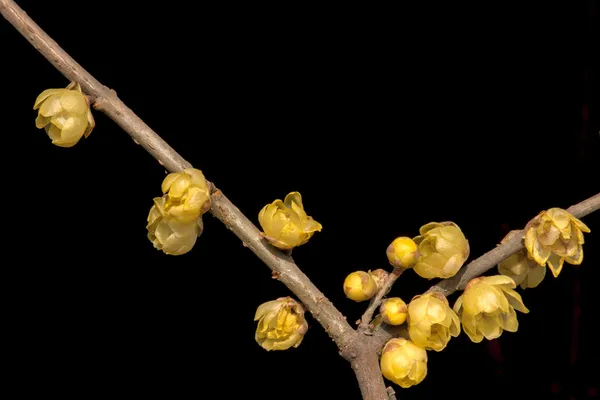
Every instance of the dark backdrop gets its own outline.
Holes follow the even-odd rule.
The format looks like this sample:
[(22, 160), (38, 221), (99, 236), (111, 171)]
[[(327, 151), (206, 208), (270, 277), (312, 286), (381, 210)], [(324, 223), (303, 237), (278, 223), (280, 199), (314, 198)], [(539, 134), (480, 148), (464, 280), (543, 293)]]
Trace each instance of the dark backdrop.
[[(494, 1), (474, 6), (441, 6), (429, 1), (418, 7), (272, 5), (268, 6), (177, 2), (72, 1), (44, 2), (30, 0), (18, 2), (58, 43), (105, 85), (116, 90), (121, 99), (232, 200), (255, 224), (260, 207), (297, 189), (302, 193), (307, 211), (325, 227), (308, 244), (293, 251), (297, 264), (352, 322), (357, 320), (365, 306), (345, 299), (341, 284), (348, 272), (387, 267), (385, 248), (396, 235), (413, 236), (428, 221), (456, 221), (470, 240), (472, 259), (494, 247), (509, 229), (519, 229), (540, 210), (555, 206), (565, 208), (599, 192), (600, 151), (598, 94), (598, 6), (592, 1), (526, 6)], [(290, 293), (238, 239), (210, 214), (205, 217), (205, 231), (190, 254), (173, 258), (155, 250), (146, 237), (146, 216), (166, 171), (111, 120), (96, 112), (97, 126), (90, 138), (69, 149), (54, 147), (43, 131), (34, 127), (33, 102), (42, 89), (65, 86), (69, 83), (4, 20), (0, 20), (2, 55), (2, 136), (17, 143), (3, 146), (6, 162), (4, 268), (7, 318), (4, 327), (14, 338), (4, 344), (19, 356), (10, 365), (24, 398), (34, 391), (65, 398), (120, 397), (166, 398), (359, 399), (353, 373), (317, 322), (308, 316), (310, 328), (299, 349), (268, 353), (255, 344), (253, 315), (258, 304)], [(401, 399), (450, 398), (589, 398), (596, 397), (599, 354), (597, 337), (600, 221), (597, 215), (583, 219), (593, 231), (586, 238), (584, 263), (579, 267), (566, 266), (557, 280), (549, 274), (539, 288), (521, 291), (531, 314), (519, 314), (520, 331), (504, 334), (496, 341), (473, 344), (463, 332), (441, 353), (429, 352), (428, 376), (422, 384), (399, 393)], [(391, 292), (407, 301), (433, 284), (408, 272)]]

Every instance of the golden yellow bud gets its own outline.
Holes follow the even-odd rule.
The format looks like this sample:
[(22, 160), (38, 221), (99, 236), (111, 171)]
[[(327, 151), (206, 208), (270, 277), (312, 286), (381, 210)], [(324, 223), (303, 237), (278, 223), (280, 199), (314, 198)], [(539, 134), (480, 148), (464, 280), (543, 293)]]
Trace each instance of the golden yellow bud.
[(171, 219), (177, 219), (178, 221), (186, 223), (194, 221), (210, 209), (211, 203), (210, 190), (207, 182), (203, 174), (200, 170), (193, 168), (189, 168), (182, 171), (168, 174), (163, 181), (162, 186), (162, 191), (167, 197), (165, 205), (165, 211)]
[(384, 322), (389, 325), (400, 325), (404, 323), (406, 319), (407, 315), (407, 305), (402, 299), (397, 297), (392, 297), (394, 298), (389, 298), (383, 301), (380, 307), (380, 313), (382, 317)]
[(151, 209), (148, 216), (147, 221), (148, 238), (153, 244), (156, 249), (161, 250), (166, 254), (171, 255), (181, 255), (187, 253), (192, 249), (196, 242), (197, 237), (200, 236), (203, 230), (203, 225), (201, 217), (191, 222), (185, 223), (169, 218), (164, 209), (166, 199), (164, 195), (163, 197), (154, 198), (154, 205)]
[(525, 313), (530, 312), (523, 303), (521, 296), (513, 290), (517, 286), (510, 277), (501, 275), (486, 277), (480, 277), (469, 281), (463, 293), (457, 300), (453, 308), (460, 318), (465, 332), (473, 342), (478, 343), (482, 341), (484, 337), (489, 340), (498, 338), (504, 330), (515, 333), (518, 329), (518, 322), (515, 310)]
[(515, 283), (523, 289), (536, 287), (541, 283), (545, 276), (547, 268), (538, 264), (528, 256), (527, 251), (524, 249), (510, 256), (497, 265), (498, 272), (513, 279)]
[(52, 143), (60, 147), (72, 147), (80, 140), (82, 136), (88, 137), (95, 126), (95, 122), (86, 96), (84, 96), (78, 83), (72, 82), (64, 89), (46, 89), (36, 98), (33, 110), (39, 109), (35, 123), (37, 128), (44, 128)]
[(302, 305), (290, 297), (283, 297), (262, 304), (258, 307), (255, 314), (254, 321), (259, 321), (255, 334), (255, 339), (258, 344), (267, 351), (276, 350), (285, 350), (291, 347), (297, 348), (301, 343), (308, 328), (308, 324), (304, 316), (305, 311)]
[(411, 238), (405, 237), (397, 237), (388, 247), (386, 253), (389, 261), (394, 267), (407, 269), (412, 267), (417, 261), (418, 256), (416, 243)]
[(377, 287), (377, 290), (380, 290), (385, 282), (388, 278), (390, 274), (386, 271), (382, 269), (377, 269), (373, 271), (369, 271), (369, 273), (374, 280)]
[(432, 222), (425, 225), (420, 228), (420, 235), (414, 238), (418, 246), (419, 258), (413, 269), (420, 276), (427, 279), (440, 278), (449, 278), (453, 276), (457, 273), (469, 256), (470, 250), (468, 241), (465, 237), (458, 225), (452, 222)]
[(428, 350), (441, 351), (446, 347), (451, 337), (457, 337), (460, 332), (460, 321), (458, 315), (451, 309), (445, 296), (439, 292), (430, 292), (422, 295), (415, 296), (408, 306), (409, 335), (411, 339), (415, 344)]
[(362, 271), (357, 271), (349, 274), (346, 278), (343, 285), (345, 294), (348, 298), (357, 302), (365, 301), (371, 299), (377, 291), (377, 286), (373, 278), (369, 273)]
[(290, 192), (283, 201), (277, 198), (274, 202), (263, 207), (258, 216), (259, 222), (264, 232), (263, 236), (275, 247), (286, 250), (305, 244), (316, 232), (322, 230), (321, 224), (317, 222), (307, 215), (303, 206), (300, 192)]
[(403, 338), (394, 338), (387, 342), (382, 351), (380, 365), (383, 376), (387, 379), (397, 384), (403, 388), (408, 388), (423, 381), (427, 374), (427, 363), (428, 359), (426, 350), (418, 346), (411, 341)]
[(547, 211), (543, 211), (531, 221), (525, 229), (525, 244), (529, 257), (536, 261), (539, 265), (544, 266), (548, 265), (554, 277), (559, 275), (565, 261), (570, 264), (575, 265), (581, 264), (583, 257), (584, 232), (589, 233), (590, 229), (585, 224), (565, 210), (558, 208), (552, 208)]

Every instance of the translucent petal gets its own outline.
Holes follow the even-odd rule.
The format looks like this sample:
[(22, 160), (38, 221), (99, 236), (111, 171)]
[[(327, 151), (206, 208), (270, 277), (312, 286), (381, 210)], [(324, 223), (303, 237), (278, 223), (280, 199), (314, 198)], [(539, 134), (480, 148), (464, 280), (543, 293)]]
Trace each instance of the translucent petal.
[(431, 324), (435, 324), (440, 323), (445, 320), (447, 316), (446, 309), (445, 305), (440, 301), (436, 299), (430, 299), (429, 305), (427, 309), (427, 319)]
[(50, 121), (60, 129), (62, 130), (67, 122), (68, 120), (68, 115), (65, 115), (65, 113), (61, 113), (54, 116), (50, 117)]
[(33, 109), (35, 110), (39, 108), (44, 100), (53, 95), (65, 90), (66, 89), (49, 89), (45, 90), (36, 98)]
[(461, 310), (463, 302), (463, 299), (464, 295), (462, 295), (458, 297), (453, 307), (453, 311), (458, 314)]
[(316, 221), (309, 217), (308, 218), (304, 220), (302, 226), (302, 230), (306, 233), (316, 232), (322, 230), (322, 225)]
[(191, 187), (188, 191), (188, 196), (184, 204), (184, 210), (189, 211), (194, 211), (200, 213), (201, 208), (203, 207), (206, 202), (210, 200), (206, 192), (196, 187)]
[(427, 257), (431, 255), (432, 254), (436, 253), (436, 244), (435, 246), (436, 238), (434, 237), (427, 237), (422, 240), (418, 246), (419, 252), (422, 258), (423, 257)]
[(87, 138), (89, 137), (95, 126), (95, 120), (90, 110), (88, 109), (87, 117), (88, 123), (88, 124), (84, 133), (84, 137)]
[(537, 238), (540, 243), (545, 246), (549, 246), (553, 244), (560, 236), (561, 232), (558, 228), (550, 224), (549, 229), (545, 230), (544, 230), (542, 234), (538, 234)]
[(503, 290), (510, 305), (515, 309), (521, 312), (526, 313), (530, 312), (524, 304), (520, 294), (514, 290), (508, 287), (502, 287)]
[(85, 117), (79, 116), (73, 116), (68, 118), (63, 127), (61, 137), (61, 142), (69, 142), (78, 141), (82, 137), (86, 127), (87, 121)]
[(464, 331), (468, 336), (472, 342), (476, 343), (480, 343), (483, 339), (483, 335), (479, 331), (475, 329), (471, 329), (464, 325)]
[(427, 279), (431, 279), (439, 277), (440, 271), (439, 269), (435, 268), (427, 263), (426, 261), (419, 261), (413, 268), (414, 272), (421, 277)]
[[(540, 242), (536, 240), (534, 243), (533, 252), (533, 258), (538, 264), (543, 265), (544, 265), (551, 253), (549, 249), (548, 248), (543, 246)], [(554, 243), (558, 243), (558, 240), (557, 242)]]
[(425, 234), (433, 229), (444, 226), (442, 224), (435, 222), (431, 222), (427, 224), (426, 224), (421, 227), (419, 231), (420, 235), (425, 235)]
[(59, 93), (51, 96), (42, 103), (39, 113), (44, 116), (49, 117), (57, 114), (63, 111), (62, 110)]
[(526, 288), (534, 288), (538, 286), (543, 280), (546, 274), (547, 268), (539, 265), (535, 265), (530, 268), (525, 280), (521, 284), (521, 288), (525, 289)]
[(591, 232), (588, 226), (578, 219), (574, 217), (572, 217), (571, 220), (577, 227), (577, 228), (583, 232), (589, 233)]
[(411, 325), (417, 324), (426, 319), (428, 306), (429, 302), (432, 299), (428, 296), (420, 296), (415, 298), (409, 303), (408, 308), (408, 312)]
[(409, 328), (409, 335), (412, 341), (417, 345), (421, 347), (427, 347), (429, 340), (430, 329), (430, 325), (426, 322), (422, 322), (416, 325), (411, 325)]
[(45, 126), (46, 133), (47, 133), (49, 137), (53, 140), (53, 144), (56, 141), (60, 140), (61, 136), (61, 130), (53, 124), (50, 124)]
[(553, 208), (548, 210), (547, 214), (551, 217), (553, 224), (557, 226), (559, 229), (563, 229), (567, 227), (571, 221), (570, 214), (564, 210), (557, 208)]
[(189, 175), (181, 173), (177, 176), (171, 185), (169, 191), (169, 197), (176, 200), (180, 199), (186, 192), (190, 184), (191, 179)]
[(504, 275), (494, 275), (496, 276), (492, 276), (484, 277), (482, 281), (483, 282), (490, 285), (509, 285), (511, 288), (515, 288), (516, 286), (514, 282), (511, 278)]
[(547, 262), (547, 265), (550, 269), (552, 273), (555, 278), (558, 277), (563, 267), (564, 259), (565, 258), (561, 257), (554, 253), (552, 253)]
[(455, 254), (447, 260), (442, 269), (439, 277), (444, 278), (449, 278), (455, 275), (460, 269), (466, 260), (463, 254)]
[(479, 329), (486, 338), (486, 339), (490, 340), (498, 338), (502, 334), (502, 329), (500, 326), (500, 315), (489, 315), (485, 314), (482, 318), (477, 325)]
[(478, 320), (482, 318), (475, 315), (463, 312), (461, 316), (462, 323), (465, 330), (468, 330), (472, 332), (476, 332), (477, 330), (477, 326)]
[(516, 332), (518, 329), (518, 321), (517, 316), (515, 311), (512, 307), (507, 314), (505, 313), (501, 315), (501, 319), (500, 320), (502, 328), (507, 331), (512, 332)]
[[(86, 101), (84, 97), (80, 92), (71, 90), (62, 92), (60, 99), (60, 103), (63, 109), (67, 112), (77, 115), (82, 115), (87, 112), (88, 107)], [(87, 114), (86, 117), (87, 120)]]
[(582, 263), (583, 259), (583, 249), (581, 245), (579, 245), (577, 249), (577, 250), (573, 256), (565, 257), (563, 260), (572, 265), (579, 265)]
[(451, 324), (449, 328), (449, 332), (451, 336), (456, 337), (460, 334), (461, 329), (460, 328), (460, 320), (458, 316), (454, 311), (450, 313), (452, 321)]
[(291, 208), (292, 202), (296, 203), (299, 207), (303, 208), (302, 198), (300, 193), (298, 192), (291, 192), (284, 198), (284, 203), (286, 206)]
[(47, 125), (49, 122), (50, 124), (50, 118), (48, 117), (44, 117), (43, 115), (39, 114), (38, 115), (35, 121), (35, 124), (38, 129), (40, 129)]
[(200, 170), (193, 168), (189, 168), (182, 171), (185, 173), (190, 176), (190, 184), (197, 187), (202, 190), (208, 192), (209, 188), (206, 180), (204, 175)]
[(167, 193), (167, 192), (175, 180), (179, 177), (181, 173), (177, 172), (173, 173), (171, 173), (166, 176), (163, 180), (161, 187), (163, 194)]

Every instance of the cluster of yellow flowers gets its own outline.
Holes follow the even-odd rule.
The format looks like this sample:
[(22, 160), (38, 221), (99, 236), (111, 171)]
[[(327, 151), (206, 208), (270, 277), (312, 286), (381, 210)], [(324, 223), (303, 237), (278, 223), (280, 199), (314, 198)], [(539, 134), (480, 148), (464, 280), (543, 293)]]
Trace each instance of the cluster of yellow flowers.
[[(590, 229), (567, 211), (559, 208), (551, 208), (540, 213), (528, 224), (523, 232), (513, 231), (503, 239), (502, 244), (520, 234), (526, 248), (501, 261), (497, 267), (499, 275), (475, 278), (470, 280), (452, 308), (443, 292), (431, 291), (413, 297), (408, 306), (400, 297), (390, 297), (382, 300), (376, 322), (394, 326), (406, 325), (407, 337), (393, 338), (387, 342), (381, 353), (380, 366), (384, 377), (404, 388), (419, 384), (427, 375), (428, 350), (439, 352), (447, 347), (451, 337), (457, 337), (463, 329), (473, 343), (496, 339), (505, 331), (517, 332), (519, 324), (516, 312), (529, 313), (521, 297), (514, 289), (519, 285), (523, 289), (536, 287), (543, 281), (548, 266), (555, 278), (559, 275), (565, 262), (578, 266), (583, 260), (584, 233), (589, 233)], [(203, 231), (202, 215), (211, 208), (210, 186), (199, 169), (189, 168), (182, 171), (168, 174), (162, 182), (162, 197), (156, 197), (147, 218), (148, 238), (156, 248), (170, 255), (181, 255), (190, 251)], [(424, 279), (449, 278), (457, 274), (470, 255), (469, 242), (457, 224), (448, 221), (426, 223), (412, 239), (404, 236), (394, 239), (387, 248), (386, 255), (396, 277), (405, 269), (412, 269)], [(34, 110), (39, 110), (35, 123), (37, 128), (44, 128), (52, 143), (61, 147), (73, 147), (83, 136), (88, 137), (95, 126), (89, 103), (79, 84), (72, 81), (65, 89), (47, 89), (35, 99)], [(276, 248), (289, 251), (308, 242), (315, 233), (322, 231), (322, 225), (305, 212), (300, 192), (291, 192), (282, 200), (278, 199), (263, 207), (258, 215), (263, 237)], [(301, 345), (308, 328), (304, 307), (290, 296), (263, 303), (257, 308), (254, 319), (257, 323), (255, 341), (266, 350), (284, 350)], [(383, 289), (390, 275), (384, 268), (371, 271), (354, 271), (345, 278), (343, 288), (346, 297), (357, 302), (370, 300)]]
[(210, 209), (211, 203), (209, 186), (201, 171), (193, 168), (188, 168), (181, 172), (171, 173), (166, 176), (162, 184), (163, 196), (154, 198), (154, 204), (151, 208), (147, 220), (148, 238), (153, 244), (156, 249), (162, 250), (165, 254), (174, 255), (181, 255), (190, 251), (196, 243), (197, 237), (201, 235), (203, 228), (202, 215)]

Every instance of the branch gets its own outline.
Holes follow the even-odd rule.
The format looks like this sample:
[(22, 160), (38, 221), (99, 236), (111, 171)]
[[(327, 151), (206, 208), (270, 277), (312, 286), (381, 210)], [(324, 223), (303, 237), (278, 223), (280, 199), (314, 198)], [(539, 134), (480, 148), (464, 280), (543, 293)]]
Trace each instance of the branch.
[[(509, 240), (504, 244), (500, 245), (471, 262), (467, 266), (462, 268), (454, 277), (440, 281), (439, 283), (431, 287), (427, 292), (438, 291), (443, 293), (448, 296), (458, 290), (463, 290), (468, 282), (472, 279), (485, 273), (496, 266), (505, 259), (524, 248), (522, 234), (516, 234), (513, 238)], [(595, 195), (567, 209), (567, 211), (577, 218), (581, 218), (599, 209), (600, 209), (600, 193)], [(375, 331), (374, 335), (378, 343), (378, 348), (382, 348), (387, 341), (399, 334), (401, 328), (387, 327), (385, 328), (381, 326)]]
[(370, 303), (367, 309), (361, 318), (361, 321), (359, 326), (359, 330), (366, 332), (368, 329), (374, 313), (377, 308), (380, 304), (384, 296), (388, 294), (395, 281), (398, 279), (405, 269), (401, 268), (394, 268), (387, 278), (382, 287), (375, 296)]
[(387, 389), (389, 400), (396, 400), (395, 392), (393, 388), (392, 387), (388, 387)]
[[(167, 169), (172, 173), (192, 166), (161, 138), (118, 98), (116, 92), (104, 86), (89, 73), (70, 56), (52, 39), (12, 0), (0, 0), (0, 13), (58, 70), (69, 80), (78, 82), (86, 94), (92, 97), (95, 108), (103, 112), (113, 120)], [(266, 243), (253, 223), (218, 190), (213, 186), (211, 213), (220, 220), (276, 274), (279, 280), (291, 290), (324, 328), (341, 350), (357, 336), (343, 316), (298, 267), (290, 257)]]

